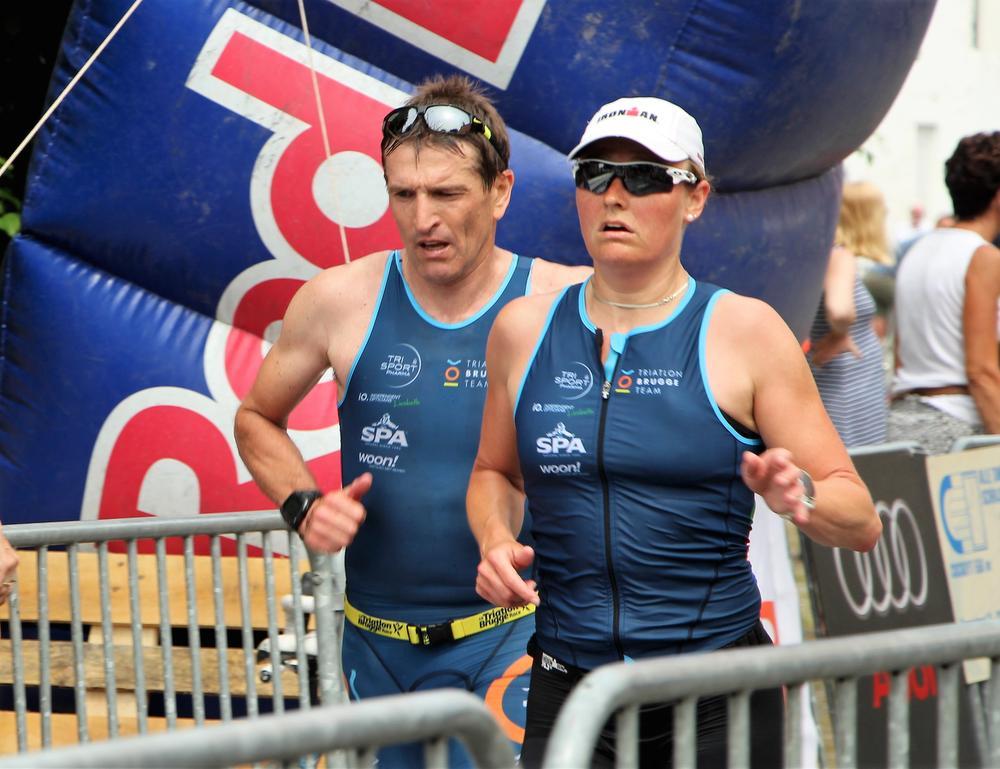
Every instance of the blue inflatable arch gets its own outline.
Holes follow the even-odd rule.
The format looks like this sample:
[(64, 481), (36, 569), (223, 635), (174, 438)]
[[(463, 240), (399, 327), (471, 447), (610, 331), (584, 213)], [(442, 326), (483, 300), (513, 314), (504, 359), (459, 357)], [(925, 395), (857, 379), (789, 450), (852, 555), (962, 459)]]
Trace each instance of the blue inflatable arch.
[[(295, 288), (322, 268), (398, 244), (378, 166), (378, 121), (426, 75), (465, 71), (488, 86), (513, 131), (514, 201), (500, 228), (499, 242), (519, 252), (569, 263), (587, 262), (577, 226), (566, 154), (596, 106), (624, 94), (660, 95), (679, 103), (698, 118), (706, 135), (706, 160), (718, 188), (702, 218), (689, 230), (684, 259), (692, 274), (770, 301), (801, 337), (807, 332), (816, 304), (838, 208), (841, 160), (865, 140), (888, 109), (912, 64), (933, 10), (934, 0), (733, 3), (724, 1), (496, 0), (490, 3), (398, 0), (306, 0), (312, 47), (307, 47), (294, 0), (145, 0), (44, 126), (31, 159), (22, 234), (11, 244), (3, 264), (3, 318), (0, 336), (0, 505), (5, 523), (249, 510), (269, 507), (237, 457), (230, 426)], [(55, 99), (132, 4), (124, 0), (78, 0), (71, 13), (49, 95)], [(291, 432), (325, 486), (340, 482), (334, 384), (323, 381), (292, 416)], [(311, 74), (315, 68), (330, 147), (324, 144)]]

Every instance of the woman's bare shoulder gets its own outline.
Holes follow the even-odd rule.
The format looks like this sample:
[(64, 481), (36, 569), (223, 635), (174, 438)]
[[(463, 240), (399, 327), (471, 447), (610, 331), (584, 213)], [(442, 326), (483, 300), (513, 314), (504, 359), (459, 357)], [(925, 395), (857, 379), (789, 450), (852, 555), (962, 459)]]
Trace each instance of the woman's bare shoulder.
[(719, 300), (711, 321), (709, 336), (712, 346), (721, 351), (727, 360), (742, 361), (751, 372), (772, 367), (782, 369), (787, 365), (797, 366), (804, 358), (801, 344), (780, 314), (768, 303), (759, 299), (733, 293), (726, 293)]
[(508, 303), (501, 311), (494, 322), (490, 337), (490, 346), (499, 354), (512, 360), (521, 358), (523, 354), (533, 349), (544, 329), (547, 320), (555, 304), (563, 296), (563, 290), (541, 294), (534, 294), (518, 298)]
[(558, 290), (568, 285), (583, 282), (594, 272), (591, 266), (572, 266), (548, 261), (537, 257), (533, 262), (531, 284), (531, 290), (533, 294), (542, 294)]

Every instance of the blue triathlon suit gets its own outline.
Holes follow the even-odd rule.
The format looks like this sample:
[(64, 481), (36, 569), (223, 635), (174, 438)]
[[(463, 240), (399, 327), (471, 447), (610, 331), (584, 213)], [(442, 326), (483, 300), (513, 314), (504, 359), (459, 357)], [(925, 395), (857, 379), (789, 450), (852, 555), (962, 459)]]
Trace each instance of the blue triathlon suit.
[[(420, 307), (403, 277), (400, 252), (390, 254), (367, 336), (347, 378), (339, 411), (343, 476), (345, 484), (366, 471), (373, 473), (373, 486), (363, 500), (368, 516), (346, 552), (347, 598), (354, 607), (370, 616), (416, 624), (434, 624), (479, 613), (491, 608), (475, 591), (479, 549), (466, 520), (465, 493), (477, 450), (487, 383), (485, 356), (487, 336), (498, 311), (511, 300), (528, 293), (532, 260), (515, 255), (503, 285), (478, 314), (458, 324), (439, 323)], [(460, 640), (427, 647), (377, 635), (345, 622), (343, 668), (352, 699), (442, 687), (460, 687), (482, 695), (519, 751), (530, 660), (524, 653), (535, 624), (531, 615)], [(381, 767), (423, 765), (419, 745), (380, 750)], [(469, 765), (463, 750), (452, 740), (452, 765)]]
[[(747, 557), (754, 497), (740, 477), (742, 453), (763, 451), (760, 438), (725, 416), (706, 383), (705, 340), (712, 309), (724, 290), (692, 279), (672, 314), (660, 323), (610, 335), (610, 354), (601, 364), (602, 333), (587, 316), (584, 284), (567, 287), (555, 302), (521, 383), (515, 406), (518, 452), (532, 520), (541, 604), (536, 613), (536, 652), (569, 672), (589, 670), (604, 663), (762, 642), (754, 636), (759, 620), (760, 594)], [(533, 738), (532, 701), (528, 701), (529, 741)]]

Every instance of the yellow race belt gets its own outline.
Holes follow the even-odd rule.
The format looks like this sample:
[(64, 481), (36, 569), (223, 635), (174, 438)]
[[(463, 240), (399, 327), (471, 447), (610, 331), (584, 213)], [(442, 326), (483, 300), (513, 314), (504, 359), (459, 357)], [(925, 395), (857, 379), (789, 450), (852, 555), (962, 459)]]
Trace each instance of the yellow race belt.
[(345, 596), (344, 601), (345, 618), (353, 625), (363, 630), (386, 637), (402, 640), (418, 646), (430, 646), (458, 640), (502, 625), (532, 614), (535, 610), (535, 606), (530, 604), (515, 608), (495, 607), (470, 616), (430, 625), (420, 625), (379, 618), (362, 612), (353, 606)]

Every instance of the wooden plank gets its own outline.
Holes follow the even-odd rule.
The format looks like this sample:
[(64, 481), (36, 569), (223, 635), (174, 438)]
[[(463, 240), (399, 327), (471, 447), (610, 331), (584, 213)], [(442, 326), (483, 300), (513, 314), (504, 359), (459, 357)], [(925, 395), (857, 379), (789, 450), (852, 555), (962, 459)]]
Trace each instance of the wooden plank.
[[(53, 748), (78, 744), (77, 719), (75, 714), (56, 713), (51, 716)], [(7, 711), (0, 711), (0, 756), (17, 752), (17, 733), (15, 713)], [(41, 715), (36, 713), (26, 713), (26, 721), (28, 750), (41, 750)], [(91, 742), (108, 739), (108, 728), (107, 719), (102, 716), (91, 716), (87, 722)], [(122, 718), (119, 722), (119, 736), (128, 736), (138, 734), (138, 721), (134, 718)], [(148, 732), (166, 731), (167, 719), (160, 717), (149, 717), (148, 722)], [(195, 725), (194, 719), (177, 718), (178, 728), (189, 728)], [(205, 724), (215, 724), (220, 722), (207, 720)]]
[[(51, 718), (52, 747), (63, 747), (77, 745), (77, 720), (75, 714), (53, 714)], [(0, 712), (0, 755), (6, 756), (17, 752), (17, 739), (16, 722), (13, 712)], [(41, 716), (35, 713), (28, 713), (26, 721), (27, 741), (28, 751), (41, 750)], [(108, 739), (108, 727), (106, 719), (91, 716), (88, 720), (88, 728), (91, 743)], [(138, 734), (138, 722), (134, 719), (122, 719), (119, 723), (119, 736), (124, 737)], [(146, 720), (148, 734), (167, 731), (167, 719), (160, 717), (151, 717)], [(195, 726), (194, 719), (177, 718), (177, 733)], [(316, 769), (326, 769), (325, 757), (321, 757)], [(222, 723), (221, 721), (206, 720), (205, 725), (210, 726)], [(236, 769), (243, 769), (244, 764)]]
[[(49, 644), (51, 686), (72, 687), (75, 683), (73, 649), (70, 641), (56, 641)], [(84, 644), (84, 679), (87, 689), (103, 691), (106, 687), (103, 645)], [(135, 691), (133, 651), (131, 645), (114, 646), (115, 686), (116, 690)], [(174, 647), (172, 656), (174, 689), (178, 692), (192, 692), (192, 657), (189, 647)], [(164, 683), (162, 657), (162, 647), (143, 647), (143, 663), (147, 692), (163, 691)], [(213, 648), (201, 648), (199, 657), (201, 665), (202, 689), (206, 694), (219, 693), (220, 682), (217, 650)], [(242, 649), (227, 649), (226, 661), (228, 665), (230, 692), (233, 696), (244, 696), (247, 691), (244, 657)], [(34, 686), (40, 683), (38, 641), (24, 640), (21, 645), (24, 664), (25, 685)], [(11, 651), (7, 642), (0, 645), (0, 685), (13, 683), (13, 671)], [(297, 674), (285, 668), (282, 674), (282, 692), (284, 697), (298, 698), (299, 690)], [(257, 677), (256, 690), (259, 697), (271, 696), (273, 689), (271, 683), (264, 684)], [(268, 664), (269, 659), (255, 665), (255, 671)]]
[[(68, 560), (67, 552), (55, 551), (48, 554), (48, 588), (49, 620), (55, 622), (68, 622), (72, 620)], [(86, 624), (100, 624), (101, 607), (98, 559), (96, 552), (79, 552), (78, 557), (81, 621)], [(160, 622), (156, 557), (150, 553), (137, 556), (140, 620), (140, 625), (157, 627)], [(114, 624), (131, 624), (127, 558), (126, 554), (108, 553), (110, 610)], [(184, 559), (183, 555), (167, 555), (166, 562), (169, 624), (183, 627), (187, 625), (187, 595)], [(38, 618), (37, 552), (21, 549), (18, 573), (18, 590), (22, 621), (32, 621)], [(194, 567), (197, 619), (199, 626), (214, 627), (215, 615), (211, 556), (194, 556)], [(242, 623), (238, 569), (238, 559), (224, 556), (221, 560), (222, 584), (220, 588), (224, 597), (224, 624), (229, 627), (240, 627)], [(250, 625), (255, 628), (268, 628), (263, 558), (247, 558)], [(280, 607), (280, 596), (291, 593), (290, 567), (287, 558), (274, 558), (274, 571), (276, 623), (280, 629), (285, 620)], [(300, 574), (308, 570), (308, 561), (303, 560), (295, 573)]]

